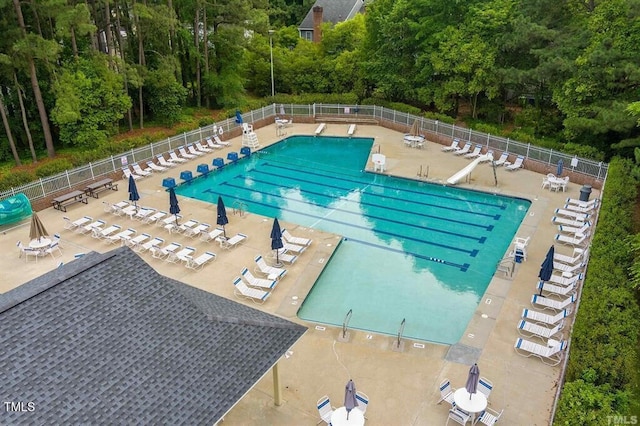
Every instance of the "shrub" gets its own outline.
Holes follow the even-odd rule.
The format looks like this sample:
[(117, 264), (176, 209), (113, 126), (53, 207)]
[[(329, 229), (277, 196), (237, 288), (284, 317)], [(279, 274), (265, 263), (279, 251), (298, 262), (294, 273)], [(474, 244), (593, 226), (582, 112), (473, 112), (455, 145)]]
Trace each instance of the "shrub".
[(45, 163), (37, 167), (35, 171), (36, 176), (40, 178), (53, 175), (64, 172), (66, 170), (73, 169), (74, 165), (70, 159), (64, 158), (56, 158)]
[(26, 171), (15, 171), (3, 175), (0, 179), (0, 190), (4, 191), (13, 188), (29, 183), (36, 180), (37, 178), (33, 173)]

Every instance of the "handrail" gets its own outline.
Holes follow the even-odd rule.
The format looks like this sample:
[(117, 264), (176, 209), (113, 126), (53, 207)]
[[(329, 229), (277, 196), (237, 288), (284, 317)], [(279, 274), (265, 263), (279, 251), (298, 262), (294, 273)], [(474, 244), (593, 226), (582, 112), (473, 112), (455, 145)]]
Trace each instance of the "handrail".
[(344, 340), (346, 337), (347, 327), (352, 315), (352, 309), (350, 309), (347, 313), (343, 322), (342, 329), (342, 336)]
[(241, 218), (243, 216), (247, 208), (247, 205), (243, 201), (237, 200), (233, 203), (232, 207), (234, 215), (238, 214)]
[(513, 275), (513, 271), (515, 266), (515, 262), (514, 258), (510, 257), (505, 257), (499, 261), (497, 267), (497, 271), (501, 271), (508, 275), (510, 279)]
[(401, 337), (403, 333), (405, 325), (406, 319), (407, 318), (403, 318), (402, 323), (401, 321), (400, 327), (397, 334), (397, 346), (399, 349), (401, 341)]

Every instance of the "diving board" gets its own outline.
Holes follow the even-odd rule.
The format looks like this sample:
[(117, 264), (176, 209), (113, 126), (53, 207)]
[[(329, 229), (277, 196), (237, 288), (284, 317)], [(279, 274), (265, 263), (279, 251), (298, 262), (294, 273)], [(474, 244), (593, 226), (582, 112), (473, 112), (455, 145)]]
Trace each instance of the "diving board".
[(471, 173), (480, 162), (487, 160), (488, 153), (479, 157), (474, 160), (469, 164), (459, 171), (453, 175), (448, 179), (447, 178), (447, 183), (454, 185), (458, 183), (462, 179)]

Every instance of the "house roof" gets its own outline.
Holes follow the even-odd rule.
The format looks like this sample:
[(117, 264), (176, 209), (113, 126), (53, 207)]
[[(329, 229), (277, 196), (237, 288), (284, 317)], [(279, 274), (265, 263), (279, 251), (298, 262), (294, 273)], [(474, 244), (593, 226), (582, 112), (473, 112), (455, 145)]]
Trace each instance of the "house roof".
[(104, 254), (91, 253), (0, 296), (0, 401), (33, 403), (33, 411), (23, 412), (3, 409), (2, 423), (28, 422), (32, 424), (129, 423), (158, 424), (215, 424), (253, 386), (306, 331), (306, 327), (195, 288), (158, 274), (129, 248), (123, 247)]
[(316, 0), (316, 1), (307, 14), (301, 23), (298, 28), (301, 30), (313, 30), (313, 7), (318, 6), (323, 7), (323, 22), (330, 22), (334, 24), (345, 21), (352, 18), (358, 13), (363, 11), (365, 4), (363, 0)]

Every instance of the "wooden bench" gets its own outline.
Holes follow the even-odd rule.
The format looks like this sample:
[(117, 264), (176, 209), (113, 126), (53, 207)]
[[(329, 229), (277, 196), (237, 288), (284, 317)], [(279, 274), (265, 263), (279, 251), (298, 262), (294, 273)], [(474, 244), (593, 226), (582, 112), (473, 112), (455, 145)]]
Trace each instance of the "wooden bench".
[(349, 127), (348, 132), (348, 136), (353, 136), (356, 130), (356, 124), (351, 124)]
[(84, 191), (87, 196), (91, 196), (95, 198), (99, 198), (99, 193), (105, 191), (110, 190), (117, 191), (117, 183), (113, 183), (113, 179), (107, 178), (90, 184), (85, 187)]
[(321, 134), (325, 129), (326, 127), (326, 123), (321, 123), (317, 128), (315, 131), (315, 134), (316, 136)]
[(88, 204), (88, 200), (83, 191), (76, 190), (58, 197), (57, 197), (52, 200), (53, 207), (58, 210), (66, 212), (66, 206), (79, 202), (86, 204)]

